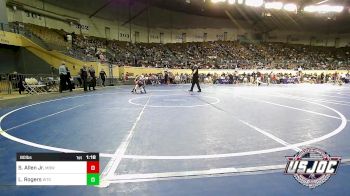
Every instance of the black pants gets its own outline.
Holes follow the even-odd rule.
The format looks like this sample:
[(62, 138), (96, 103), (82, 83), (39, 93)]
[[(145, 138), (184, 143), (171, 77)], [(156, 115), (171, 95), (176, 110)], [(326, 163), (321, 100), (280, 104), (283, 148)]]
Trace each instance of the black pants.
[(105, 86), (105, 77), (101, 77), (102, 82), (102, 86)]
[(66, 82), (68, 86), (67, 90), (70, 89), (68, 90), (72, 91), (72, 84), (70, 79), (68, 75), (66, 77)]
[(81, 81), (82, 79), (82, 84), (85, 92), (86, 90), (87, 92), (87, 87), (88, 83), (87, 82), (87, 78), (82, 78)]
[(60, 79), (59, 92), (61, 92), (65, 89), (66, 85), (66, 75), (60, 74)]
[(190, 91), (193, 91), (194, 85), (196, 84), (199, 91), (201, 91), (200, 84), (199, 86), (199, 81), (197, 80), (192, 80), (192, 85)]
[(24, 81), (22, 80), (20, 80), (18, 84), (19, 94), (21, 94), (25, 89), (24, 85), (23, 84)]
[(93, 77), (90, 82), (89, 87), (89, 91), (92, 86), (93, 90), (95, 90), (96, 84), (96, 77)]
[(82, 87), (82, 79), (81, 78), (77, 78), (77, 79), (79, 83), (79, 87)]

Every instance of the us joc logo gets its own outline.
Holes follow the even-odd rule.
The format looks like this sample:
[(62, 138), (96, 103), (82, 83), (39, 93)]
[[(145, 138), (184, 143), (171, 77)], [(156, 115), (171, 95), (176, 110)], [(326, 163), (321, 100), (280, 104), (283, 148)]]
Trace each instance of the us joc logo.
[(314, 188), (326, 182), (332, 176), (330, 175), (335, 175), (339, 165), (341, 161), (341, 157), (331, 157), (329, 154), (322, 150), (317, 148), (306, 148), (301, 151), (297, 153), (293, 156), (288, 156), (286, 157), (288, 161), (285, 170), (285, 174), (293, 175), (296, 180), (300, 183), (310, 188)]

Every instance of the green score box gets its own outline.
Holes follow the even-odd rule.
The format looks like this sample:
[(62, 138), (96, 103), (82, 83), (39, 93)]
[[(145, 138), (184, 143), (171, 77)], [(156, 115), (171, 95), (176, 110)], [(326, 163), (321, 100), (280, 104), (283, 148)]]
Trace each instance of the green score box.
[(99, 185), (100, 180), (99, 178), (99, 174), (87, 174), (87, 184), (88, 186), (92, 186)]

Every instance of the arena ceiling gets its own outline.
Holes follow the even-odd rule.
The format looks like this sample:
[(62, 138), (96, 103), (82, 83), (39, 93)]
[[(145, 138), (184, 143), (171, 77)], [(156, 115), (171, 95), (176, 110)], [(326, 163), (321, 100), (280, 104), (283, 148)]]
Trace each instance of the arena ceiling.
[[(234, 21), (244, 21), (251, 27), (264, 31), (268, 31), (278, 28), (287, 30), (291, 28), (301, 30), (316, 29), (320, 31), (328, 31), (340, 33), (350, 32), (350, 12), (346, 10), (339, 14), (326, 15), (311, 13), (289, 13), (280, 10), (272, 11), (267, 11), (261, 8), (249, 7), (242, 5), (229, 5), (225, 3), (214, 4), (209, 0), (43, 0), (44, 2), (86, 14), (92, 17), (99, 17), (111, 20), (121, 19), (125, 24), (130, 22), (135, 24), (146, 25), (145, 17), (151, 15), (153, 16), (148, 25), (156, 27), (170, 27), (165, 24), (157, 25), (156, 18), (164, 18), (164, 13), (159, 15), (155, 12), (161, 12), (161, 10), (167, 10), (194, 15), (224, 19), (228, 20), (227, 24), (236, 25)], [(317, 3), (323, 0), (279, 0), (283, 2), (293, 2), (303, 6)], [(335, 5), (345, 5), (348, 9), (350, 5), (350, 0), (328, 0), (327, 3)], [(179, 21), (170, 26), (174, 28), (182, 28), (181, 24), (189, 21)], [(203, 27), (203, 24), (197, 26), (193, 23), (189, 23), (192, 25), (183, 25), (187, 27), (194, 25), (194, 27)]]

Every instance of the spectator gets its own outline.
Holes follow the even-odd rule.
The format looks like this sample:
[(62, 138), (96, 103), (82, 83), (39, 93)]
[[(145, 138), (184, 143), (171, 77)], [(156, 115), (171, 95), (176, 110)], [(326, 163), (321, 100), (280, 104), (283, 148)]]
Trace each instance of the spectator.
[(65, 79), (68, 86), (68, 88), (70, 91), (71, 93), (72, 91), (72, 90), (71, 75), (69, 70), (66, 66), (66, 74), (67, 72), (66, 77)]
[(93, 90), (97, 90), (95, 89), (96, 85), (96, 75), (95, 70), (91, 64), (89, 69), (89, 71), (88, 69), (91, 79), (89, 86), (89, 90), (91, 90), (90, 87), (94, 88), (93, 89)]
[(62, 63), (59, 67), (59, 72), (60, 80), (59, 91), (61, 94), (63, 90), (66, 89), (66, 85), (67, 73), (67, 69), (64, 62), (62, 62)]
[(100, 74), (99, 74), (102, 81), (102, 86), (105, 86), (106, 74), (104, 70), (105, 69), (101, 69)]
[(86, 67), (86, 65), (84, 65), (80, 70), (80, 78), (81, 78), (84, 90), (86, 93), (87, 89), (88, 71)]

